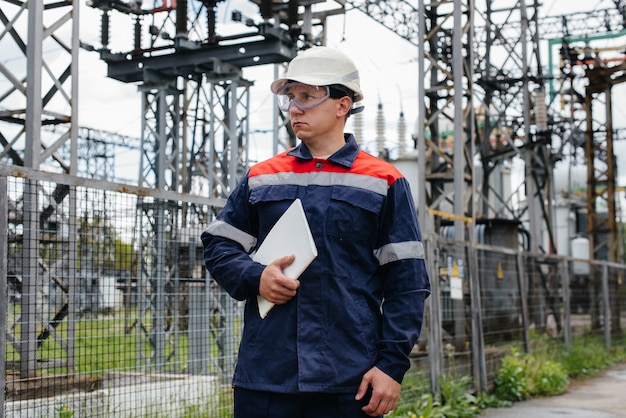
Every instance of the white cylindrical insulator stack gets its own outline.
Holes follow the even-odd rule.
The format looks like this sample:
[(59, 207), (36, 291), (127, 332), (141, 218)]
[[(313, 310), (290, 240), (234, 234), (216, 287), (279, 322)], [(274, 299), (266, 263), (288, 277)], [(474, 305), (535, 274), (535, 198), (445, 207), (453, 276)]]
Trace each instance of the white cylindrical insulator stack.
[(406, 122), (403, 111), (400, 112), (398, 127), (398, 131), (399, 153), (400, 158), (406, 154)]
[(352, 115), (351, 117), (353, 120), (353, 125), (354, 135), (358, 144), (361, 145), (363, 140), (363, 112), (359, 112)]
[(536, 94), (535, 113), (535, 120), (538, 133), (539, 132), (546, 131), (548, 128), (547, 112), (546, 103), (546, 95), (544, 89), (538, 89), (535, 94)]
[(376, 142), (376, 150), (379, 157), (383, 157), (385, 153), (385, 140), (384, 136), (385, 126), (383, 108), (382, 103), (379, 102), (376, 120), (376, 135), (377, 133)]

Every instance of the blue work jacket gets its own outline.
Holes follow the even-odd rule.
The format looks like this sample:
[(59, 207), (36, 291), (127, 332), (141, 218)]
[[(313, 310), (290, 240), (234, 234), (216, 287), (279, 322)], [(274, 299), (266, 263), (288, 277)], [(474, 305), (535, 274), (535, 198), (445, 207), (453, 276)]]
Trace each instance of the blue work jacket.
[[(205, 264), (214, 279), (236, 300), (246, 300), (243, 331), (233, 385), (250, 389), (289, 393), (308, 392), (355, 393), (364, 374), (375, 365), (399, 383), (410, 366), (409, 355), (418, 338), (423, 320), (424, 302), (431, 290), (424, 260), (424, 251), (414, 205), (407, 180), (392, 165), (361, 150), (351, 134), (345, 134), (346, 145), (326, 160), (313, 158), (304, 144), (253, 166), (232, 192), (220, 213), (202, 234)], [(319, 255), (299, 278), (301, 283), (296, 296), (285, 304), (275, 306), (263, 320), (259, 315), (257, 301), (260, 277), (265, 266), (253, 261), (249, 254), (257, 248), (277, 220), (297, 197), (301, 199)]]

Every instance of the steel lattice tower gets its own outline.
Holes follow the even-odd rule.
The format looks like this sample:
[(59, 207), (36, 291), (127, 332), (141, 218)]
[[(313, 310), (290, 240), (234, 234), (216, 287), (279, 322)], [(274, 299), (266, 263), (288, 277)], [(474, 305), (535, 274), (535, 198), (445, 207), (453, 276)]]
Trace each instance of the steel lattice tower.
[[(0, 160), (6, 163), (33, 169), (43, 168), (72, 175), (77, 171), (77, 141), (78, 133), (77, 118), (78, 30), (79, 8), (71, 2), (62, 3), (40, 0), (17, 2), (3, 1), (0, 13), (0, 44), (6, 57), (14, 58), (1, 63), (0, 72), (7, 87), (0, 95), (2, 128), (0, 132)], [(75, 188), (59, 186), (53, 191), (42, 189), (38, 181), (26, 180), (23, 188), (24, 219), (24, 242), (32, 243), (28, 248), (22, 248), (22, 284), (23, 294), (20, 337), (14, 336), (20, 355), (20, 372), (23, 377), (34, 375), (39, 367), (48, 367), (36, 361), (37, 342), (51, 336), (49, 330), (56, 327), (52, 319), (43, 314), (42, 291), (56, 274), (53, 267), (41, 269), (39, 265), (40, 236), (39, 225), (46, 225), (58, 215), (64, 200), (69, 198), (68, 216), (76, 218)], [(70, 323), (65, 341), (58, 335), (53, 335), (67, 351), (66, 368), (73, 369), (74, 321)], [(58, 250), (65, 255), (65, 263), (75, 260), (76, 243), (68, 240), (58, 243)], [(74, 298), (68, 298), (54, 315), (60, 321), (75, 312)], [(76, 283), (75, 269), (71, 269), (64, 291), (67, 296), (73, 294)], [(51, 48), (67, 56), (66, 60), (48, 60), (46, 53)], [(69, 144), (69, 152), (63, 157), (58, 150)], [(69, 236), (75, 235), (76, 223), (69, 225)], [(54, 126), (55, 130), (44, 130), (45, 126)]]

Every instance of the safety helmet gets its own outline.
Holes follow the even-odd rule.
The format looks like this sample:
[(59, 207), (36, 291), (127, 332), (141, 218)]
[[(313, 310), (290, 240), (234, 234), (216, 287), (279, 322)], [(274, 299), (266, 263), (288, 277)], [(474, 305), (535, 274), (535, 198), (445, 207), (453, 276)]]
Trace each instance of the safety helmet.
[(295, 57), (289, 64), (287, 72), (284, 77), (276, 80), (271, 84), (271, 90), (274, 94), (278, 93), (281, 87), (289, 81), (295, 81), (314, 86), (327, 86), (335, 84), (342, 85), (354, 92), (354, 103), (361, 102), (364, 98), (360, 86), (358, 71), (353, 61), (345, 54), (338, 50), (327, 47), (317, 46), (304, 51)]

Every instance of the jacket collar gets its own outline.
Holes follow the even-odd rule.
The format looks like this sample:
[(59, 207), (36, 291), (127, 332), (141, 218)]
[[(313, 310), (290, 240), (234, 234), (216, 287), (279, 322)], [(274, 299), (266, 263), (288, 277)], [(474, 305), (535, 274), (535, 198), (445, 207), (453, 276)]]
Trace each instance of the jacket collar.
[[(351, 168), (359, 152), (359, 147), (353, 134), (345, 133), (344, 136), (346, 143), (343, 147), (329, 157), (327, 160), (347, 168)], [(300, 141), (300, 144), (291, 150), (287, 152), (287, 155), (296, 157), (305, 160), (311, 160), (314, 158), (304, 143)]]

